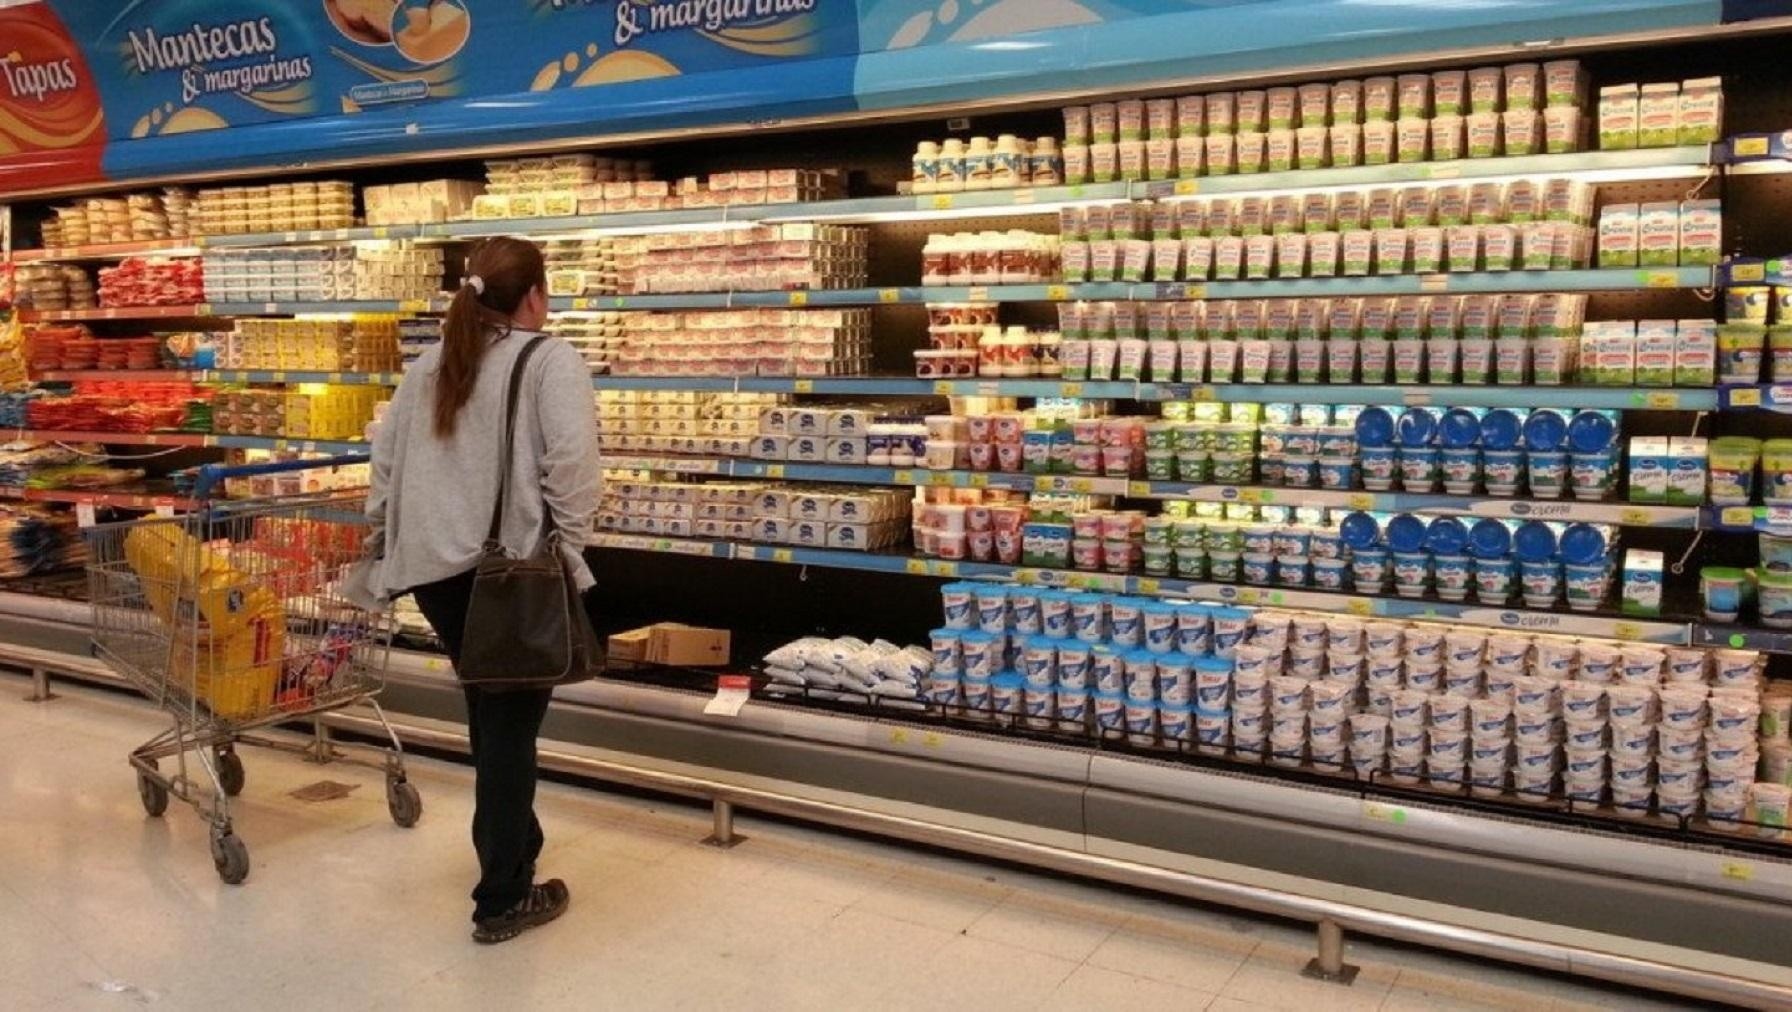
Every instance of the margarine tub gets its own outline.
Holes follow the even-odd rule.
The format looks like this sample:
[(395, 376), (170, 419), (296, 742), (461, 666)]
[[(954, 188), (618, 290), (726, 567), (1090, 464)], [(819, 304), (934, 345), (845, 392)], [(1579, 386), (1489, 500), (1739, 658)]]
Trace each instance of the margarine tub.
[(1759, 549), (1761, 568), (1764, 573), (1778, 574), (1792, 577), (1792, 537), (1761, 533), (1759, 537)]
[(1764, 569), (1757, 574), (1758, 584), (1757, 588), (1759, 613), (1762, 624), (1772, 628), (1792, 628), (1792, 573), (1776, 573)]
[(1761, 441), (1750, 437), (1729, 436), (1712, 440), (1709, 445), (1709, 464), (1710, 498), (1714, 505), (1746, 505), (1751, 504), (1755, 470), (1762, 451)]

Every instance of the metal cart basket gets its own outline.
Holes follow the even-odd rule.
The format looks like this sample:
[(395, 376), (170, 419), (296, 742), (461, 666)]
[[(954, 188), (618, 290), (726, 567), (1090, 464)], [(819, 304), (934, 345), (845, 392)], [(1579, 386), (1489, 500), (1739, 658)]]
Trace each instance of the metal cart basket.
[[(221, 879), (241, 884), (250, 869), (247, 847), (232, 829), (230, 802), (245, 786), (245, 771), (235, 746), (244, 743), (309, 754), (316, 761), (340, 760), (384, 770), (389, 814), (400, 827), (411, 827), (421, 816), (421, 798), (406, 776), (401, 747), (377, 702), (387, 663), (390, 634), (388, 616), (359, 609), (343, 595), (342, 582), (363, 553), (365, 488), (343, 489), (300, 473), (367, 462), (366, 456), (202, 469), (195, 492), (199, 507), (185, 516), (148, 518), (90, 528), (88, 567), (96, 654), (171, 715), (172, 726), (131, 753), (142, 803), (151, 817), (163, 815), (171, 795), (191, 805), (211, 824), (211, 853)], [(251, 735), (254, 730), (360, 704), (372, 708), (391, 742), (372, 760), (338, 748), (315, 718), (312, 742)], [(225, 479), (252, 478), (278, 484), (274, 495), (244, 501), (214, 502), (210, 491)], [(169, 758), (176, 763), (171, 774), (159, 768)]]

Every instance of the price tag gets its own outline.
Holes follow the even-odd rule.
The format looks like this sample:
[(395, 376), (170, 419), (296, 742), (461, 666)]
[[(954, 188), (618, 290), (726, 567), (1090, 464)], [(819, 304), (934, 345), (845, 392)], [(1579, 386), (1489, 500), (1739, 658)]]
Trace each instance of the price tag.
[(1738, 387), (1732, 389), (1729, 394), (1729, 402), (1731, 407), (1760, 407), (1762, 402), (1761, 391), (1758, 387)]
[(1047, 476), (1039, 476), (1034, 478), (1034, 491), (1044, 493), (1051, 493), (1060, 491), (1060, 483), (1063, 479)]
[(389, 228), (385, 226), (377, 226), (372, 229), (373, 238), (382, 239), (388, 238), (389, 234)]
[(928, 475), (927, 485), (934, 487), (952, 487), (957, 484), (956, 476), (949, 472), (935, 472)]
[(1719, 513), (1719, 522), (1722, 526), (1731, 527), (1749, 527), (1754, 524), (1755, 516), (1753, 508), (1745, 506), (1741, 507), (1722, 507)]
[(1199, 194), (1200, 190), (1199, 180), (1194, 179), (1182, 179), (1174, 182), (1173, 193), (1178, 196), (1193, 196)]
[(1766, 157), (1770, 152), (1770, 143), (1768, 137), (1739, 137), (1733, 141), (1733, 154), (1740, 157)]
[(1765, 265), (1761, 263), (1739, 263), (1731, 266), (1729, 270), (1730, 278), (1733, 283), (1748, 283), (1765, 281), (1766, 275)]
[(344, 380), (344, 374), (337, 372), (333, 372), (326, 375), (326, 382), (332, 384), (341, 384)]
[(921, 741), (924, 748), (936, 750), (942, 748), (945, 740), (942, 735), (936, 732), (925, 732)]
[(1207, 296), (1207, 286), (1203, 284), (1189, 284), (1182, 287), (1180, 296), (1182, 300), (1195, 301), (1204, 300)]
[(276, 371), (269, 374), (269, 381), (273, 383), (282, 383), (286, 382), (287, 376), (286, 372), (282, 371)]
[(94, 504), (89, 501), (75, 503), (75, 512), (78, 526), (84, 528), (93, 527), (96, 522)]
[(269, 314), (274, 314), (280, 312), (280, 307), (278, 303), (271, 302), (263, 303), (263, 312)]
[(937, 194), (932, 199), (932, 206), (934, 210), (951, 210), (954, 206), (954, 197), (950, 194)]
[(794, 291), (789, 293), (788, 298), (788, 304), (793, 307), (806, 307), (809, 303), (809, 293), (805, 291)]
[(704, 711), (705, 715), (735, 717), (750, 699), (750, 680), (747, 676), (737, 675), (725, 675), (718, 678), (716, 695), (706, 704)]
[(1064, 383), (1060, 385), (1060, 396), (1067, 398), (1079, 398), (1084, 396), (1084, 385), (1080, 383)]
[(981, 489), (990, 487), (990, 476), (985, 473), (974, 473), (969, 476), (968, 483), (969, 487)]
[(956, 562), (948, 561), (932, 562), (929, 567), (932, 575), (940, 577), (955, 578), (959, 575), (959, 568)]
[(1401, 395), (1402, 403), (1408, 406), (1429, 406), (1433, 400), (1432, 392), (1424, 389), (1403, 389)]
[(1071, 291), (1068, 285), (1047, 285), (1045, 298), (1049, 301), (1068, 301), (1071, 297)]
[(1753, 864), (1745, 861), (1726, 860), (1720, 864), (1720, 873), (1724, 878), (1744, 882), (1753, 880), (1755, 873)]
[(420, 313), (427, 312), (430, 307), (428, 300), (402, 300), (399, 304), (399, 312)]
[(1162, 592), (1161, 580), (1154, 578), (1140, 578), (1137, 587), (1137, 592), (1144, 595), (1156, 595)]
[(194, 306), (194, 314), (197, 316), (208, 316), (212, 315), (213, 309), (212, 304), (202, 303)]
[(1364, 801), (1362, 813), (1366, 819), (1396, 825), (1401, 825), (1407, 822), (1407, 814), (1406, 809), (1382, 803)]
[(1152, 496), (1154, 492), (1153, 486), (1149, 482), (1139, 481), (1128, 482), (1127, 493), (1129, 497), (1138, 498), (1146, 498)]
[(892, 473), (892, 480), (894, 484), (911, 486), (917, 484), (915, 472), (908, 470), (899, 470)]
[(1369, 510), (1374, 508), (1376, 498), (1371, 494), (1359, 493), (1346, 496), (1346, 507), (1354, 510)]
[(1244, 604), (1254, 605), (1260, 603), (1263, 596), (1261, 591), (1255, 588), (1240, 588), (1237, 593), (1237, 601)]
[(911, 575), (927, 575), (928, 571), (928, 565), (925, 559), (910, 559), (905, 562), (905, 572)]
[(1028, 569), (1019, 569), (1012, 574), (1016, 582), (1024, 586), (1031, 586), (1036, 585), (1039, 581), (1039, 575), (1036, 571)]
[(1447, 291), (1450, 286), (1450, 277), (1446, 274), (1433, 274), (1420, 277), (1420, 289), (1424, 292), (1440, 292)]
[(1648, 510), (1640, 508), (1624, 508), (1619, 510), (1619, 524), (1633, 526), (1646, 526), (1651, 523), (1652, 515)]
[(781, 479), (785, 477), (785, 466), (780, 464), (770, 465), (765, 468), (765, 474), (766, 478)]
[(587, 310), (591, 308), (591, 299), (581, 297), (572, 299), (572, 308), (575, 310)]
[(1636, 641), (1643, 638), (1643, 631), (1638, 624), (1630, 622), (1616, 622), (1613, 626), (1613, 638), (1629, 641)]
[(890, 729), (889, 738), (890, 743), (896, 745), (904, 745), (908, 743), (910, 735), (908, 729), (900, 727), (894, 727)]
[(1643, 286), (1653, 289), (1668, 289), (1680, 287), (1680, 281), (1677, 273), (1670, 271), (1646, 271), (1639, 272)]
[(1193, 402), (1202, 403), (1212, 403), (1218, 401), (1220, 395), (1214, 386), (1203, 385), (1190, 388), (1188, 399)]
[(1346, 603), (1345, 611), (1349, 614), (1360, 617), (1366, 617), (1372, 615), (1372, 602), (1365, 598), (1350, 598)]
[(1427, 177), (1435, 180), (1460, 178), (1462, 170), (1460, 166), (1444, 165), (1430, 166), (1426, 173)]
[(1036, 196), (1034, 191), (1030, 188), (1013, 191), (1011, 203), (1018, 206), (1036, 204)]
[(942, 396), (952, 396), (954, 388), (952, 381), (946, 380), (941, 380), (935, 382), (933, 386), (933, 391), (935, 395)]
[(881, 303), (888, 304), (893, 304), (901, 302), (901, 290), (897, 288), (884, 288), (879, 290), (878, 296)]
[(286, 232), (282, 234), (284, 243), (294, 243), (299, 241), (300, 235), (298, 232)]
[(775, 549), (772, 553), (772, 561), (783, 564), (791, 564), (794, 560), (794, 552), (789, 549)]
[(651, 546), (652, 551), (664, 553), (673, 551), (673, 543), (668, 539), (660, 539), (653, 542)]
[(989, 301), (989, 291), (987, 287), (983, 286), (973, 286), (968, 289), (967, 300), (974, 302), (985, 302)]

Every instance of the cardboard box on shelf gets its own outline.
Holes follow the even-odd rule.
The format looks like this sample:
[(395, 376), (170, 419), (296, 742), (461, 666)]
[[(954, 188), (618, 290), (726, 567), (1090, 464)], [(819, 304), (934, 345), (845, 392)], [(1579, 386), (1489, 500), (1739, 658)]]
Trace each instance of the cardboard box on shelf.
[(613, 635), (608, 639), (607, 652), (608, 667), (623, 668), (644, 664), (651, 665), (707, 667), (728, 665), (731, 654), (731, 635), (730, 631), (689, 626), (677, 623), (658, 623)]

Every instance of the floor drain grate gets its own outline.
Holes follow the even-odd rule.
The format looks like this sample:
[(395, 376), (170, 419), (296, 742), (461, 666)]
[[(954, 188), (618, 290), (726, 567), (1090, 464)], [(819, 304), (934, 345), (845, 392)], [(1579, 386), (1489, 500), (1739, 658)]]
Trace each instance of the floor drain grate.
[(298, 800), (308, 802), (322, 802), (340, 800), (349, 796), (359, 785), (342, 783), (327, 780), (317, 782), (290, 792), (290, 796)]

